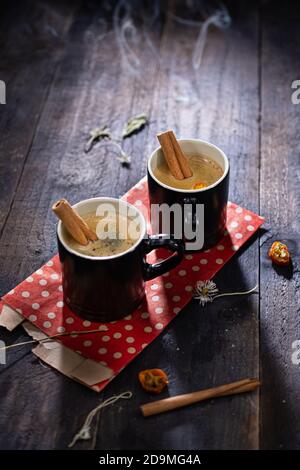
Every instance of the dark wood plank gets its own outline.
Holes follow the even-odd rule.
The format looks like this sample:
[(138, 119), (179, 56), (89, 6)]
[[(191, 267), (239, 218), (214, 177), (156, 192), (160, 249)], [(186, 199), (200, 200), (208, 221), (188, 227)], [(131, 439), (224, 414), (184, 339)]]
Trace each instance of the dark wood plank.
[[(126, 150), (132, 152), (134, 144), (133, 164), (130, 170), (122, 168), (111, 149), (97, 147), (88, 156), (82, 151), (90, 129), (102, 122), (112, 123), (114, 133), (120, 133), (124, 122), (133, 114), (143, 112), (151, 114), (150, 91), (155, 80), (155, 67), (151, 70), (142, 89), (139, 84), (147, 70), (147, 58), (151, 52), (141, 57), (142, 62), (139, 74), (125, 73), (126, 68), (121, 66), (120, 60), (113, 61), (112, 57), (119, 55), (115, 34), (110, 27), (111, 10), (92, 3), (82, 7), (74, 21), (64, 53), (64, 60), (57, 70), (55, 79), (48, 94), (38, 126), (1, 240), (1, 262), (8, 268), (0, 275), (1, 287), (3, 293), (39, 266), (56, 251), (55, 232), (55, 220), (50, 210), (51, 202), (65, 194), (72, 201), (101, 194), (119, 196), (145, 174), (145, 168), (142, 163), (144, 143), (149, 129), (125, 144)], [(82, 422), (82, 417), (100, 400), (97, 395), (53, 372), (49, 384), (48, 375), (39, 365), (39, 376), (34, 380), (36, 372), (25, 359), (16, 362), (13, 354), (10, 361), (16, 364), (2, 373), (7, 397), (13, 397), (23, 381), (23, 370), (30, 367), (29, 378), (23, 389), (24, 399), (28, 399), (28, 413), (20, 420), (22, 403), (16, 403), (10, 398), (6, 399), (5, 412), (1, 417), (1, 426), (7, 433), (3, 438), (3, 448), (65, 448)], [(49, 420), (47, 432), (42, 428), (36, 429), (37, 416), (42, 408), (45, 420)], [(6, 375), (12, 374), (17, 378), (13, 385), (6, 382)], [(33, 388), (35, 392), (35, 403), (29, 404)], [(94, 444), (87, 442), (84, 447), (89, 448)], [(158, 20), (158, 39), (160, 24)], [(45, 395), (49, 400), (45, 404)]]
[[(299, 128), (300, 106), (292, 104), (291, 97), (292, 92), (291, 85), (293, 80), (299, 79), (300, 60), (299, 56), (300, 38), (299, 30), (300, 12), (299, 3), (288, 8), (281, 2), (273, 2), (264, 6), (263, 11), (262, 36), (262, 93), (261, 150), (261, 210), (268, 220), (270, 229), (262, 239), (261, 248), (261, 281), (262, 287), (261, 310), (261, 367), (263, 383), (262, 394), (262, 410), (261, 447), (271, 449), (300, 449), (299, 428), (299, 394), (300, 382), (299, 367), (293, 364), (291, 358), (293, 351), (292, 342), (300, 339), (299, 314), (299, 212), (300, 202), (299, 179)], [(292, 253), (293, 259), (293, 273), (274, 268), (268, 259), (267, 253), (272, 241), (277, 239), (286, 241)]]
[[(198, 30), (190, 30), (161, 15), (151, 26), (151, 37), (160, 54), (160, 60), (146, 47), (140, 49), (140, 72), (129, 71), (125, 57), (121, 62), (115, 34), (106, 20), (113, 12), (90, 2), (80, 10), (71, 29), (64, 53), (64, 61), (58, 66), (54, 80), (43, 105), (43, 110), (0, 242), (1, 264), (6, 269), (0, 273), (0, 284), (3, 293), (28, 275), (56, 251), (54, 219), (49, 210), (51, 202), (65, 194), (72, 202), (97, 195), (120, 195), (145, 174), (147, 156), (155, 145), (155, 133), (166, 127), (173, 127), (179, 136), (197, 136), (213, 141), (227, 152), (231, 161), (231, 199), (254, 210), (258, 209), (257, 187), (258, 183), (258, 38), (257, 15), (255, 7), (236, 9), (233, 27), (225, 32), (211, 30), (201, 67), (195, 74), (192, 70), (191, 57)], [(137, 384), (137, 371), (150, 366), (164, 367), (172, 379), (169, 391), (172, 395), (258, 374), (258, 327), (257, 298), (244, 300), (232, 299), (215, 303), (203, 311), (193, 302), (145, 352), (124, 370), (100, 396), (50, 370), (44, 368), (22, 349), (9, 359), (13, 364), (0, 374), (0, 383), (5, 391), (0, 430), (2, 448), (65, 448), (82, 423), (87, 412), (99, 402), (114, 393), (129, 389), (135, 393), (133, 399), (102, 411), (95, 428), (94, 441), (79, 444), (77, 448), (150, 448), (154, 449), (165, 448), (256, 448), (258, 444), (258, 398), (256, 394), (215, 401), (146, 420), (139, 415), (138, 406), (149, 399)], [(97, 147), (87, 156), (82, 152), (87, 132), (100, 122), (111, 122), (114, 132), (118, 133), (129, 116), (143, 111), (151, 116), (151, 126), (124, 145), (134, 155), (131, 169), (122, 168), (110, 149)], [(216, 280), (221, 290), (235, 290), (253, 286), (258, 276), (258, 248), (256, 243), (222, 270)]]
[(60, 60), (66, 35), (77, 3), (65, 10), (64, 5), (54, 5), (50, 1), (38, 3), (28, 0), (17, 5), (17, 1), (10, 4), (10, 9), (6, 4), (6, 12), (1, 13), (0, 54), (0, 77), (6, 84), (7, 104), (0, 107), (0, 131), (1, 135), (0, 148), (0, 179), (6, 183), (0, 185), (0, 233), (2, 232), (12, 204), (32, 142), (36, 128), (58, 64)]
[[(150, 398), (140, 390), (137, 380), (137, 371), (151, 367), (160, 367), (167, 371), (170, 377), (169, 395), (173, 395), (203, 388), (258, 374), (258, 300), (254, 297), (246, 300), (232, 299), (216, 303), (203, 310), (194, 302), (190, 304), (155, 342), (144, 351), (104, 392), (105, 397), (129, 389), (135, 393), (130, 403), (122, 403), (115, 409), (102, 410), (97, 443), (97, 448), (190, 449), (237, 449), (258, 447), (258, 423), (259, 411), (257, 394), (226, 399), (179, 410), (175, 412), (145, 419), (139, 413), (138, 406)], [(190, 30), (175, 23), (169, 18), (163, 31), (160, 54), (161, 65), (154, 93), (153, 116), (157, 122), (155, 131), (168, 127), (174, 128), (180, 137), (197, 137), (210, 140), (225, 150), (230, 157), (231, 167), (231, 199), (254, 210), (258, 210), (258, 69), (258, 26), (255, 8), (237, 10), (234, 23), (229, 31), (223, 32), (212, 30), (209, 34), (202, 65), (194, 75), (191, 63), (191, 58), (198, 30)], [(217, 278), (219, 289), (226, 291), (253, 287), (258, 279), (258, 242), (225, 267)], [(180, 101), (175, 101), (180, 92)], [(176, 14), (183, 13), (172, 10)]]

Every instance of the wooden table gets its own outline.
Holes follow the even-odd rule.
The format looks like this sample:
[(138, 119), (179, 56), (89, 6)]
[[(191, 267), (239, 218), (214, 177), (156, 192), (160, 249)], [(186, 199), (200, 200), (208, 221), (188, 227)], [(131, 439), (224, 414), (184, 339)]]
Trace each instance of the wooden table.
[[(221, 291), (244, 290), (260, 283), (260, 296), (220, 299), (203, 310), (193, 301), (162, 334), (99, 395), (44, 366), (32, 355), (30, 346), (10, 351), (7, 366), (0, 365), (1, 406), (0, 423), (0, 447), (10, 449), (64, 449), (90, 410), (112, 394), (132, 389), (134, 398), (103, 410), (95, 422), (94, 439), (77, 445), (84, 449), (264, 449), (300, 448), (300, 375), (298, 366), (292, 363), (292, 343), (300, 338), (299, 293), (299, 212), (300, 204), (299, 127), (300, 105), (291, 104), (292, 81), (300, 77), (300, 5), (287, 7), (284, 2), (228, 2), (233, 24), (226, 31), (210, 27), (200, 67), (193, 70), (192, 59), (199, 30), (198, 24), (188, 26), (172, 16), (192, 17), (178, 2), (163, 2), (155, 12), (154, 3), (148, 16), (133, 8), (133, 18), (139, 38), (132, 44), (133, 54), (120, 41), (122, 8), (107, 2), (17, 2), (10, 0), (3, 9), (1, 20), (0, 77), (7, 85), (7, 105), (0, 105), (0, 230), (0, 293), (4, 294), (56, 253), (55, 219), (49, 207), (58, 197), (66, 196), (72, 202), (95, 196), (120, 196), (145, 174), (147, 156), (157, 144), (155, 133), (166, 128), (173, 128), (179, 136), (196, 137), (211, 141), (224, 149), (231, 161), (230, 199), (267, 217), (266, 229), (222, 269), (216, 280)], [(148, 419), (142, 417), (137, 407), (149, 399), (137, 383), (137, 372), (150, 366), (161, 367), (170, 375), (169, 393), (173, 395), (221, 384), (250, 376), (260, 375), (263, 385), (260, 393), (224, 398)], [(108, 123), (117, 135), (125, 120), (137, 113), (146, 113), (152, 122), (144, 131), (125, 142), (125, 150), (133, 155), (130, 169), (121, 166), (111, 148), (98, 146), (86, 155), (83, 149), (89, 130), (102, 123)], [(286, 276), (273, 268), (267, 257), (268, 248), (274, 239), (286, 240), (293, 254), (293, 272)], [(1, 329), (1, 339), (10, 343), (26, 340), (27, 336), (21, 327), (10, 333)]]

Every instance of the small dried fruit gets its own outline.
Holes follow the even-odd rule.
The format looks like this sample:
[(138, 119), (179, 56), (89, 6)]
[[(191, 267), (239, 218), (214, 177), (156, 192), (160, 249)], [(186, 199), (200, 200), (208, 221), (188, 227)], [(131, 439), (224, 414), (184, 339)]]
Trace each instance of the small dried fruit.
[(139, 373), (138, 377), (142, 387), (146, 391), (158, 394), (161, 393), (168, 383), (168, 378), (166, 374), (163, 370), (159, 369), (150, 369), (148, 370), (144, 370)]
[(202, 182), (198, 182), (194, 184), (192, 189), (195, 190), (202, 189), (208, 186), (204, 183)]
[(290, 262), (290, 256), (287, 245), (284, 244), (278, 241), (274, 241), (270, 249), (268, 254), (271, 259), (275, 264), (283, 266), (288, 265)]

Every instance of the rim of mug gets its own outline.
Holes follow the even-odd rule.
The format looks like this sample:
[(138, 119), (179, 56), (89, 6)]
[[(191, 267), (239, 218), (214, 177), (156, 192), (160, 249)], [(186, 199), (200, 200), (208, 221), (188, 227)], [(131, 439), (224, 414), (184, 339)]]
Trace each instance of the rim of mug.
[(135, 250), (144, 238), (146, 234), (146, 221), (143, 215), (136, 207), (124, 200), (110, 197), (97, 197), (83, 200), (77, 203), (72, 205), (72, 208), (76, 209), (81, 206), (88, 203), (97, 201), (102, 202), (112, 201), (119, 204), (120, 203), (125, 205), (130, 208), (134, 209), (138, 215), (143, 225), (142, 227), (141, 234), (139, 238), (134, 245), (125, 251), (115, 255), (107, 256), (89, 256), (74, 250), (65, 243), (61, 235), (63, 223), (60, 219), (57, 225), (57, 235), (59, 240), (67, 251), (75, 255), (85, 259), (96, 261), (102, 261), (114, 259), (119, 258)]
[(161, 148), (161, 146), (158, 147), (153, 151), (148, 160), (148, 165), (147, 163), (148, 170), (151, 176), (159, 185), (175, 192), (188, 193), (199, 193), (204, 192), (213, 188), (217, 186), (220, 182), (224, 180), (227, 175), (229, 171), (229, 162), (228, 158), (224, 152), (218, 147), (210, 142), (199, 139), (176, 139), (181, 143), (189, 142), (190, 143), (198, 143), (203, 144), (215, 150), (220, 153), (224, 160), (225, 164), (225, 168), (223, 173), (221, 177), (214, 183), (204, 188), (195, 190), (175, 188), (165, 184), (158, 179), (154, 174), (151, 167), (151, 163), (154, 156)]

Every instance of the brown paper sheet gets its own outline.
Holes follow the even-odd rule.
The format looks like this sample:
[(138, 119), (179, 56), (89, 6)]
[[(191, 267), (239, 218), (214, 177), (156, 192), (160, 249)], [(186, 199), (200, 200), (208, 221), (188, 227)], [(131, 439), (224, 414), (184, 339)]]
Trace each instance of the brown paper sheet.
[[(59, 342), (54, 339), (38, 344), (32, 351), (36, 356), (47, 364), (54, 368), (68, 377), (81, 383), (91, 388), (96, 391), (99, 391), (96, 385), (105, 380), (113, 378), (113, 371), (109, 368), (102, 365), (92, 360), (84, 358), (79, 354), (64, 346)], [(21, 324), (26, 332), (35, 340), (40, 341), (45, 339), (48, 336), (32, 324), (24, 319), (20, 313), (4, 304), (0, 316), (0, 325), (11, 331)]]

